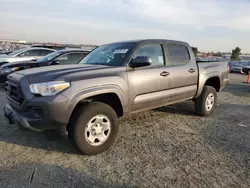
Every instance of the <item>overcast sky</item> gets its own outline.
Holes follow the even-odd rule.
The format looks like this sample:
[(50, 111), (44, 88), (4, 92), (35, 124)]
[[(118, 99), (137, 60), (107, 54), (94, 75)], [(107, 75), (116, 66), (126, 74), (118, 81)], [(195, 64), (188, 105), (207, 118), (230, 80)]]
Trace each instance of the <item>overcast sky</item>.
[(158, 38), (182, 40), (189, 42), (193, 46), (197, 46), (199, 50), (210, 51), (230, 51), (237, 46), (241, 47), (244, 52), (250, 52), (250, 1), (246, 0), (142, 0), (0, 0), (0, 38), (7, 39), (16, 39), (32, 41), (68, 43), (84, 43), (101, 44), (109, 42), (130, 39), (153, 38)]

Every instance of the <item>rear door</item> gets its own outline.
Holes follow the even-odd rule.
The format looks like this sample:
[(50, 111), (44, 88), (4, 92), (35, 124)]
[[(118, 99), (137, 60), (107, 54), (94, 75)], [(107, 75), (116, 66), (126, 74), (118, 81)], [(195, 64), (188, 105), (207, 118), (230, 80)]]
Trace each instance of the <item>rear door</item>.
[(165, 48), (167, 56), (167, 66), (168, 66), (167, 70), (169, 73), (169, 83), (168, 88), (169, 90), (170, 102), (176, 102), (189, 99), (194, 97), (197, 91), (198, 85), (198, 69), (194, 56), (191, 56), (192, 53), (190, 48), (184, 44), (177, 44), (167, 43), (169, 44), (165, 44)]
[(133, 68), (128, 67), (128, 73), (129, 93), (130, 97), (129, 97), (131, 109), (132, 112), (135, 112), (153, 108), (161, 106), (169, 99), (164, 96), (164, 92), (168, 87), (168, 81), (169, 79), (167, 75), (163, 75), (166, 70), (163, 46), (161, 43), (154, 43), (152, 44), (144, 44), (139, 47), (133, 55), (132, 59), (134, 59), (138, 56), (147, 56), (152, 59), (152, 63), (150, 66)]

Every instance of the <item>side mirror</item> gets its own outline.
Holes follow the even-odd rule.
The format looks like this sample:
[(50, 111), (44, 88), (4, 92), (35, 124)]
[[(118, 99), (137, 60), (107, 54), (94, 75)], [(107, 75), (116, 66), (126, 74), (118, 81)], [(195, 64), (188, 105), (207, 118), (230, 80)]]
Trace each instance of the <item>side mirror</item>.
[(152, 62), (151, 58), (150, 58), (147, 56), (138, 56), (130, 62), (130, 67), (134, 67), (132, 68), (139, 67), (148, 66), (152, 64)]

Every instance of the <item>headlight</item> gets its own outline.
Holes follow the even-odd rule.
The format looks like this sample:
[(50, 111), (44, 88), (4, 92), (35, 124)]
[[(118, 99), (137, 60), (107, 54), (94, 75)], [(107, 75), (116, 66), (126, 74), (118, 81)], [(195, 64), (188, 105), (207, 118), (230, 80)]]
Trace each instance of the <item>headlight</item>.
[(14, 67), (12, 68), (4, 68), (0, 70), (0, 71), (2, 74), (6, 74), (16, 71), (20, 69), (20, 67)]
[(70, 83), (62, 81), (51, 81), (53, 82), (48, 82), (32, 84), (30, 86), (30, 91), (34, 94), (39, 94), (43, 96), (51, 96), (56, 94), (61, 91), (65, 90), (66, 88), (70, 87)]

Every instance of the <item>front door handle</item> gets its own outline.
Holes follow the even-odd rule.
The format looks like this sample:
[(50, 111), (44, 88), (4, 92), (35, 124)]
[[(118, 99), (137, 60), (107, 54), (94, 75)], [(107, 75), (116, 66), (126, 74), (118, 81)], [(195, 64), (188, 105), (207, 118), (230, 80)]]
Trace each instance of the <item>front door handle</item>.
[(160, 75), (164, 77), (168, 76), (170, 73), (165, 71), (163, 71)]
[(188, 72), (193, 73), (195, 72), (195, 69), (191, 68)]

